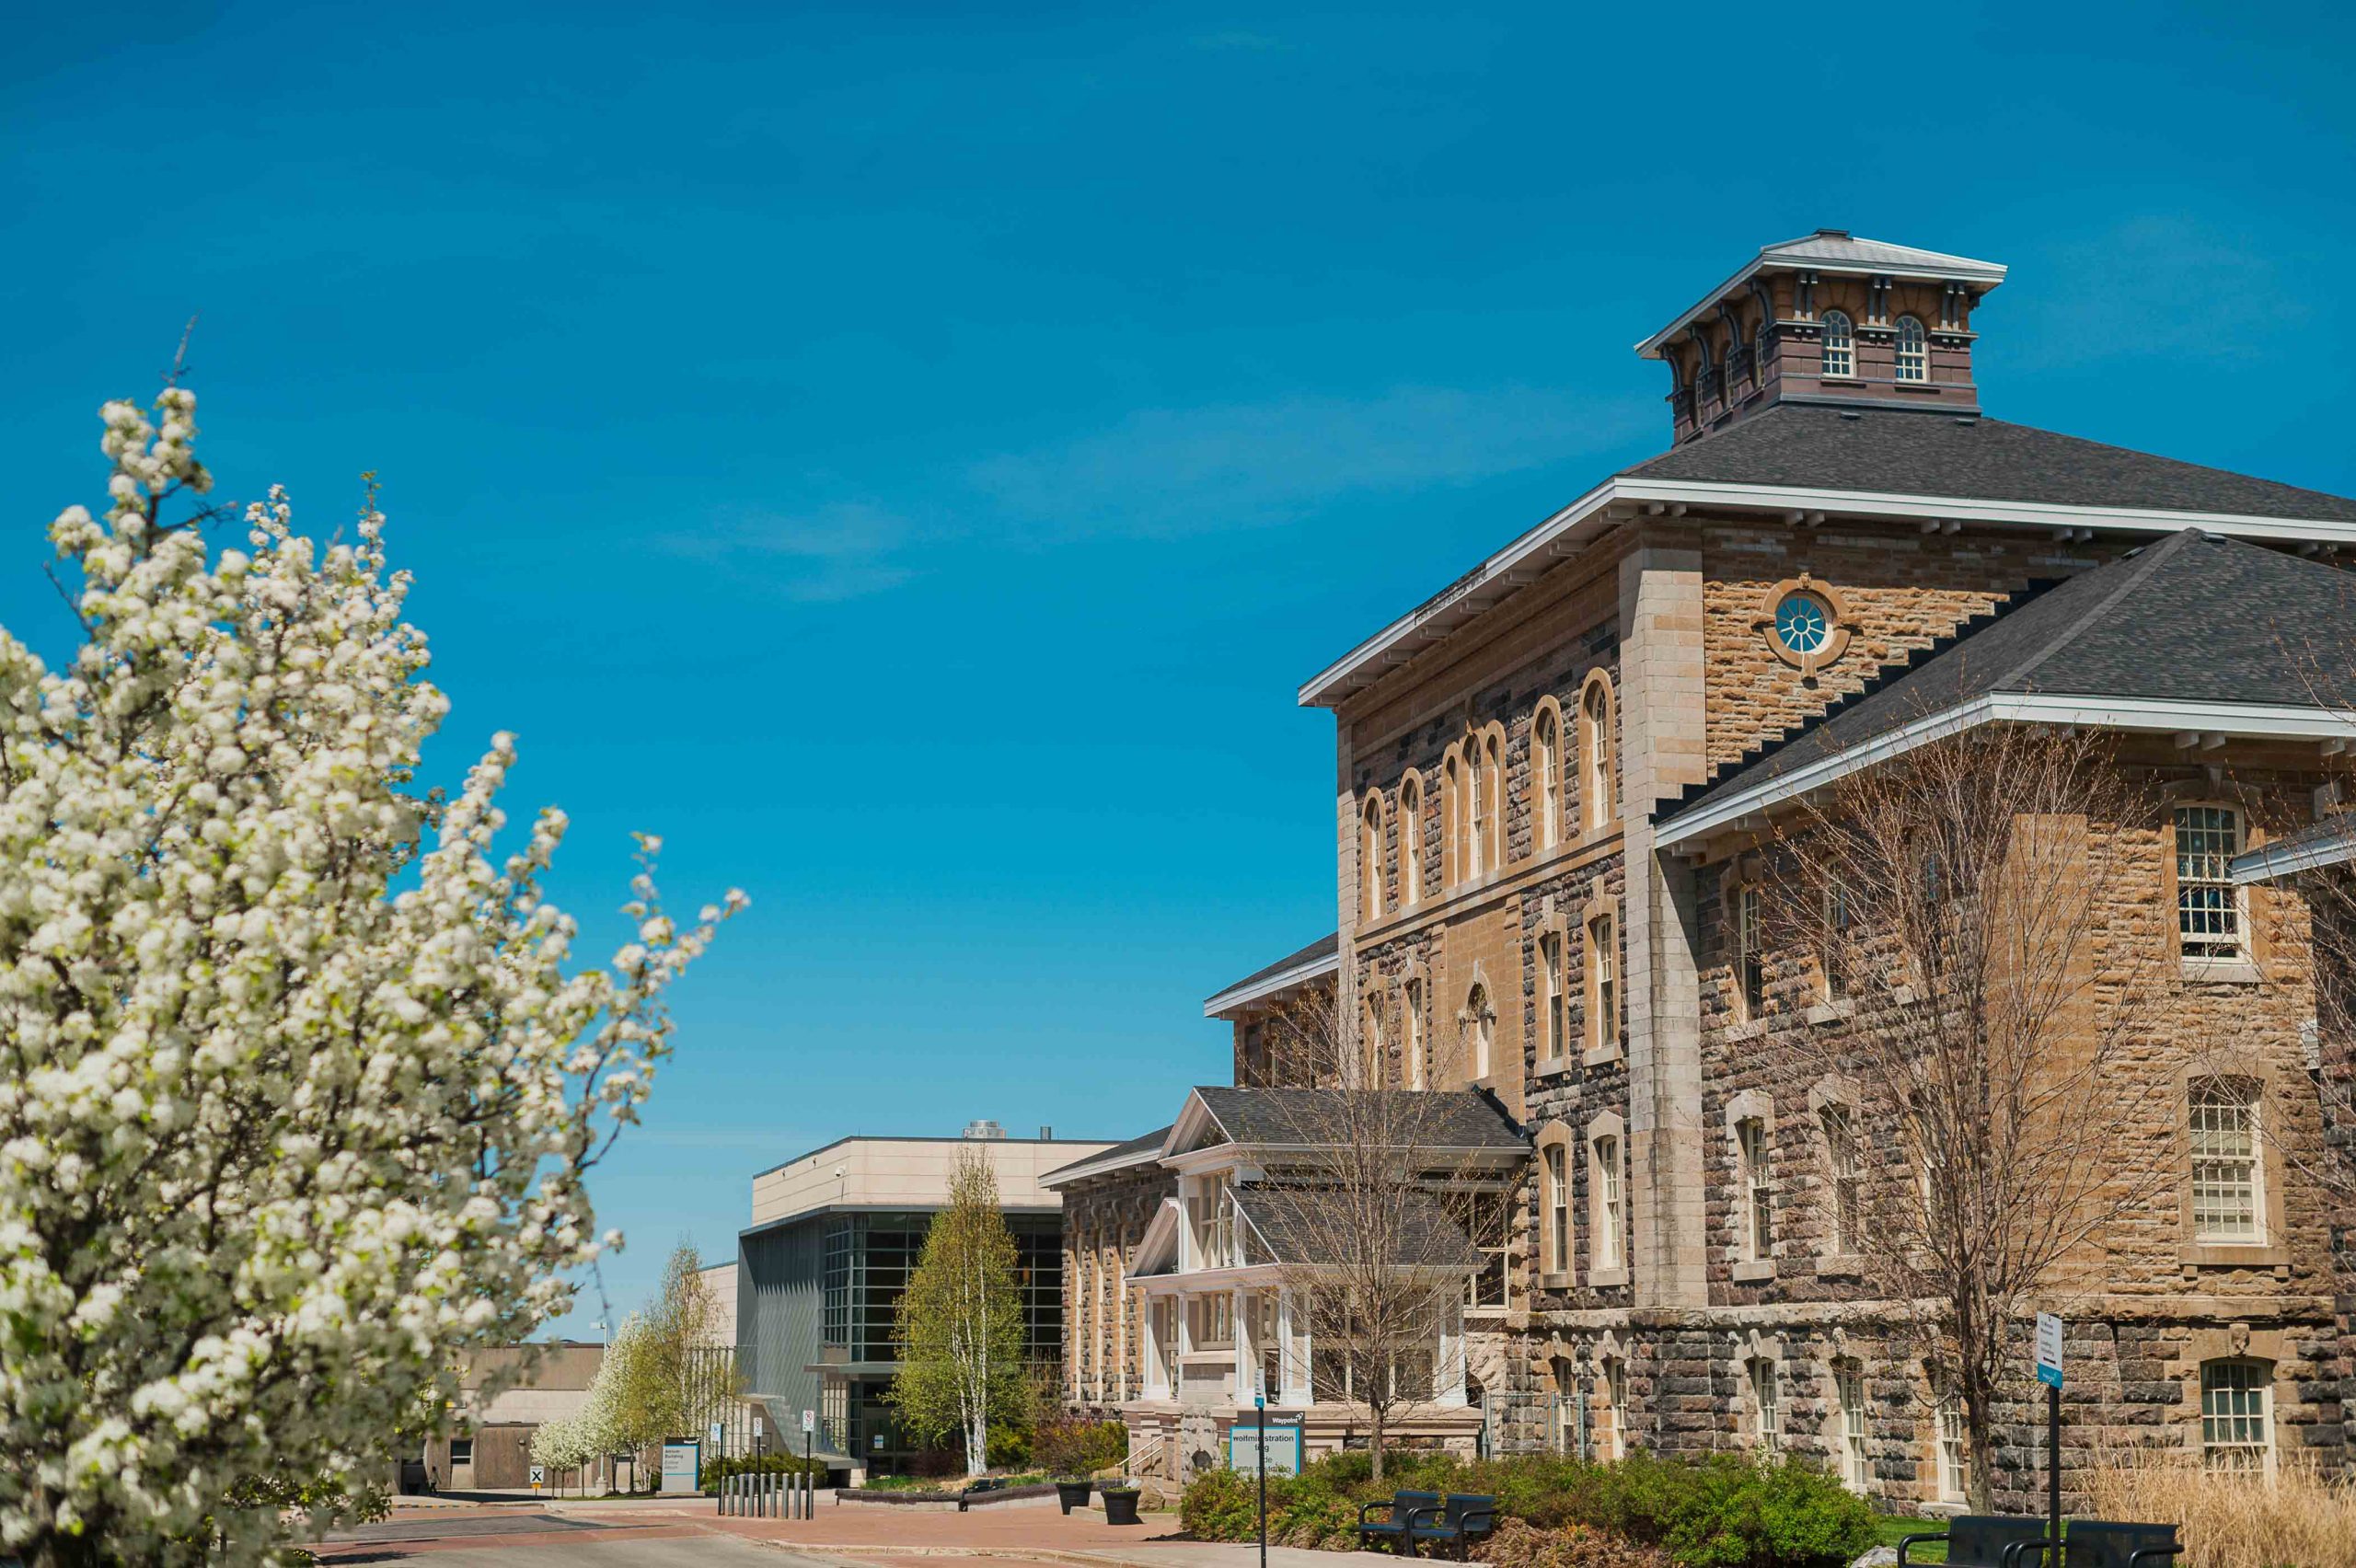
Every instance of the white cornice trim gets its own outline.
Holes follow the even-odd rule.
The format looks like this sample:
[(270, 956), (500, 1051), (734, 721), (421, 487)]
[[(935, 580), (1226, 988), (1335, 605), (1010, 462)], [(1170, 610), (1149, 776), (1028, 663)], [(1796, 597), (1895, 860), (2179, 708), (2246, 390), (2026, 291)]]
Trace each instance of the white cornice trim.
[(1617, 476), (1598, 486), (1512, 541), (1432, 598), (1357, 645), (1298, 688), (1297, 700), (1302, 707), (1334, 707), (1471, 621), (1576, 550), (1620, 516), (1669, 513), (1689, 507), (1865, 520), (1915, 519), (1947, 524), (2159, 535), (2196, 526), (2230, 536), (2271, 541), (2356, 545), (2356, 524), (2146, 508), (2095, 506)]
[(1339, 971), (1338, 951), (1259, 979), (1232, 986), (1208, 998), (1204, 1005), (1205, 1018), (1221, 1018), (1253, 1004), (1294, 990), (1315, 979)]
[(1989, 722), (2028, 722), (2143, 732), (2186, 732), (2298, 740), (2320, 740), (2356, 737), (2356, 711), (2284, 705), (2215, 702), (2188, 703), (2165, 699), (2056, 694), (1990, 694), (1914, 721), (1810, 764), (1677, 816), (1656, 829), (1654, 846), (1666, 852), (1759, 813), (1821, 788), (1849, 775), (1934, 741)]
[(2002, 264), (1928, 252), (1921, 254), (1937, 257), (1936, 264), (1927, 260), (1907, 263), (1819, 259), (1794, 253), (1780, 247), (1768, 247), (1663, 329), (1635, 345), (1634, 352), (1642, 358), (1658, 359), (1662, 347), (1728, 294), (1740, 288), (1764, 268), (1839, 276), (1887, 277), (1920, 282), (1952, 282), (1976, 283), (1990, 291), (2003, 283), (2009, 270)]
[(2334, 834), (2320, 834), (2273, 843), (2235, 858), (2229, 864), (2231, 878), (2237, 886), (2263, 882), (2356, 859), (2356, 824), (2342, 823), (2343, 831)]

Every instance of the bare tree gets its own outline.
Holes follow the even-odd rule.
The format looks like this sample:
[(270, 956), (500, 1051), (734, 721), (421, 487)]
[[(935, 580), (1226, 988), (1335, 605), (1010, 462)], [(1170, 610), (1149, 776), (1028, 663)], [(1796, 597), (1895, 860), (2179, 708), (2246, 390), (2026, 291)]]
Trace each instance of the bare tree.
[(1992, 1505), (1992, 1435), (2000, 1387), (2020, 1366), (2024, 1320), (2078, 1283), (2067, 1262), (2125, 1210), (2149, 1200), (2168, 1173), (2114, 1158), (2123, 1137), (2145, 1119), (2155, 1087), (2127, 1060), (2154, 1019), (2165, 915), (2149, 896), (2149, 830), (2142, 796), (2098, 732), (2007, 725), (1954, 734), (1854, 774), (1802, 806), (1769, 846), (1780, 892), (1764, 917), (1814, 954), (1808, 979), (1845, 1023), (1799, 1032), (1824, 1076), (1850, 1086), (1854, 1100), (1827, 1115), (1830, 1219), (1880, 1295), (1911, 1305), (1901, 1317), (1940, 1398), (1959, 1401), (1969, 1438), (1970, 1504), (1983, 1513)]
[(1485, 1259), (1472, 1241), (1503, 1226), (1503, 1193), (1520, 1173), (1466, 1147), (1464, 1096), (1370, 1087), (1382, 1076), (1369, 1055), (1378, 1043), (1351, 1037), (1329, 999), (1319, 997), (1294, 1005), (1273, 1025), (1284, 1037), (1277, 1046), (1311, 1086), (1258, 1090), (1279, 1133), (1261, 1184), (1245, 1195), (1250, 1247), (1283, 1265), (1280, 1276), (1293, 1301), (1295, 1325), (1311, 1335), (1311, 1392), (1320, 1402), (1349, 1402), (1366, 1409), (1373, 1478), (1382, 1479), (1386, 1447), (1396, 1427), (1462, 1381), (1461, 1312), (1469, 1284), (1481, 1277)]

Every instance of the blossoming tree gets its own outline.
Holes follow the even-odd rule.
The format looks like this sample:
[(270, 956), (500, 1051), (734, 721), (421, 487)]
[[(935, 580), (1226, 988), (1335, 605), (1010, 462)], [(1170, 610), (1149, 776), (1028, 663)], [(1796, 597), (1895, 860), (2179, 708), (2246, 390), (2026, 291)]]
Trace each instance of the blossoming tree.
[(450, 1408), (463, 1350), (519, 1340), (569, 1305), (567, 1275), (599, 1251), (583, 1177), (640, 1105), (670, 1039), (664, 994), (742, 895), (681, 928), (661, 910), (648, 838), (629, 910), (639, 930), (604, 969), (568, 966), (576, 927), (539, 890), (566, 821), (543, 812), (517, 852), (497, 859), (498, 795), (516, 752), (502, 733), (449, 798), (417, 786), (420, 750), (445, 714), (422, 635), (402, 619), (408, 575), (388, 572), (373, 503), (349, 540), (320, 548), (296, 533), (283, 493), (246, 511), (246, 548), (209, 549), (204, 529), (166, 513), (210, 489), (194, 452), (194, 396), (169, 386), (148, 415), (126, 401), (103, 409), (111, 503), (102, 519), (71, 507), (51, 527), (83, 635), (59, 669), (0, 630), (0, 1552), (34, 1563), (256, 1562), (293, 1528), (266, 1499), (286, 1476), (321, 1482), (306, 1497), (355, 1490), (415, 1410)]

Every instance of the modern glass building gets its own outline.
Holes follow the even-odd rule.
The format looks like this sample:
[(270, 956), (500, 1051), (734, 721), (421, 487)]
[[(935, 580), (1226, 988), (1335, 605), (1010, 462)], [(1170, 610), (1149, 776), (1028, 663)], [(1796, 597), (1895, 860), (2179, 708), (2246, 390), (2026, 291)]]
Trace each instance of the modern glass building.
[(919, 1451), (901, 1430), (884, 1396), (898, 1367), (894, 1347), (895, 1309), (918, 1262), (933, 1215), (945, 1205), (949, 1176), (961, 1146), (987, 1143), (998, 1180), (1002, 1208), (1016, 1241), (1030, 1356), (1053, 1370), (1062, 1356), (1062, 1224), (1059, 1197), (1037, 1186), (1038, 1175), (1107, 1147), (1103, 1140), (1008, 1139), (990, 1124), (977, 1124), (962, 1138), (844, 1138), (756, 1177), (753, 1224), (739, 1234), (737, 1340), (750, 1392), (766, 1411), (768, 1432), (798, 1448), (802, 1410), (817, 1412), (816, 1451), (837, 1467), (888, 1474), (907, 1468)]

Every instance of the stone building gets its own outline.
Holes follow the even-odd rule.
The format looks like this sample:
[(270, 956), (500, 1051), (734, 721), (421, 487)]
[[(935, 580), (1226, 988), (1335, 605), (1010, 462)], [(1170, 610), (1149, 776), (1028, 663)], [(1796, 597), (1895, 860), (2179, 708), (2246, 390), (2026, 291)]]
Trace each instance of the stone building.
[[(2325, 1208), (2289, 1150), (2326, 1135), (2304, 1055), (2316, 1012), (2297, 898), (2264, 886), (2224, 894), (2223, 861), (2305, 824), (2337, 798), (2322, 787), (2356, 729), (2297, 679), (2280, 640), (2255, 631), (2180, 654), (2185, 619), (2223, 603), (2244, 628), (2295, 625), (2347, 646), (2356, 631), (2335, 553), (2356, 542), (2356, 502), (1984, 417), (1972, 353), (2003, 266), (1826, 232), (1766, 248), (1637, 349), (1669, 367), (1670, 448), (1600, 481), (1313, 675), (1298, 696), (1336, 721), (1337, 935), (1224, 992), (1210, 1010), (1235, 1023), (1238, 1084), (1294, 1082), (1264, 1032), (1289, 1000), (1319, 994), (1353, 1035), (1357, 1084), (1402, 1091), (1478, 1091), (1530, 1142), (1493, 1300), (1468, 1286), (1462, 1347), (1490, 1447), (1794, 1448), (1895, 1506), (1952, 1507), (1959, 1489), (1954, 1419), (1887, 1334), (1897, 1303), (1871, 1299), (1824, 1227), (1827, 1113), (1841, 1086), (1797, 1077), (1801, 1033), (1854, 1026), (1742, 923), (1765, 829), (1796, 798), (1938, 730), (1912, 723), (2095, 726), (2171, 803), (2151, 821), (2110, 825), (2141, 847), (2167, 1020), (2139, 1068), (2171, 1090), (2120, 1157), (2165, 1172), (2172, 1198), (2141, 1206), (2075, 1272), (2071, 1389), (2075, 1440), (2131, 1434), (2239, 1465), (2304, 1449), (2336, 1466), (2343, 1444)], [(1997, 1430), (1998, 1502), (2025, 1506), (2039, 1476), (2024, 1403)], [(1099, 1404), (1140, 1387), (1135, 1281)], [(1107, 1268), (1134, 1267), (1149, 1160), (1137, 1159), (1126, 1220), (1107, 1226)], [(2192, 1202), (2195, 1119), (2206, 1182), (2230, 1189), (2230, 1224)], [(2225, 1031), (2245, 1049), (2230, 1076), (2208, 1065)]]

